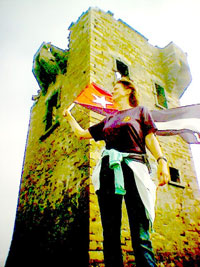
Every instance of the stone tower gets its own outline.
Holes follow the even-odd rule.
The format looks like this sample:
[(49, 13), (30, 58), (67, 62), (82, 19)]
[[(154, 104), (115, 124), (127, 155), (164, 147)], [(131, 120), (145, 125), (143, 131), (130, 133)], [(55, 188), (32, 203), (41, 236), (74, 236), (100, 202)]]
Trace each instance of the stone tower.
[[(128, 76), (135, 81), (139, 90), (140, 101), (150, 109), (165, 109), (179, 106), (179, 99), (189, 85), (191, 78), (186, 56), (181, 49), (172, 43), (161, 49), (148, 43), (147, 39), (121, 20), (115, 20), (112, 13), (92, 8), (81, 15), (77, 22), (70, 25), (69, 48), (64, 51), (48, 43), (43, 43), (34, 57), (33, 71), (40, 87), (37, 95), (33, 97), (34, 104), (31, 110), (30, 122), (17, 211), (14, 233), (6, 267), (17, 266), (25, 267), (40, 266), (103, 266), (102, 231), (97, 200), (90, 178), (94, 166), (98, 159), (103, 143), (85, 140), (77, 140), (68, 124), (62, 116), (62, 112), (65, 107), (70, 105), (87, 84), (94, 82), (107, 90), (111, 90), (118, 74)], [(172, 179), (170, 183), (157, 191), (156, 219), (152, 236), (153, 245), (158, 262), (158, 266), (197, 266), (200, 261), (199, 237), (200, 229), (200, 196), (189, 146), (178, 136), (158, 138), (168, 160)], [(134, 266), (134, 256), (131, 246), (129, 228), (125, 208), (123, 212), (122, 235), (121, 239), (125, 266)], [(76, 105), (72, 112), (83, 128), (86, 128), (102, 119), (102, 116)], [(154, 170), (155, 163), (150, 154), (151, 163)], [(156, 178), (153, 171), (152, 178)]]

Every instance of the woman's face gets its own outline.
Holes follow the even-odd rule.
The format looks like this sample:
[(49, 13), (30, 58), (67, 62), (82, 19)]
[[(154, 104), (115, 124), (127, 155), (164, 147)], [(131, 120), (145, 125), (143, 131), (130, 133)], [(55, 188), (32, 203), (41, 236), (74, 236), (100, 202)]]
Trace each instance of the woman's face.
[(123, 85), (121, 83), (117, 83), (114, 87), (112, 93), (113, 99), (116, 103), (117, 102), (121, 100), (125, 97), (129, 95), (131, 90), (129, 89), (125, 89)]

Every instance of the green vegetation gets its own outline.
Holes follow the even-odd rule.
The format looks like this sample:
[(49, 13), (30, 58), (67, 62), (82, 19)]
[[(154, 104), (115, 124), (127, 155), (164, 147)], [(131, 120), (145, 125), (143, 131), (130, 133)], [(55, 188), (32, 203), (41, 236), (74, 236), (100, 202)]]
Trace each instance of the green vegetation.
[[(48, 45), (43, 45), (35, 59), (34, 63), (33, 72), (38, 82), (41, 89), (43, 95), (45, 95), (47, 91), (49, 86), (51, 83), (55, 83), (57, 75), (66, 73), (67, 69), (67, 63), (69, 51), (64, 51), (52, 46), (48, 47), (46, 46)], [(42, 57), (41, 58), (41, 53), (42, 49), (46, 49), (50, 56), (50, 59)]]

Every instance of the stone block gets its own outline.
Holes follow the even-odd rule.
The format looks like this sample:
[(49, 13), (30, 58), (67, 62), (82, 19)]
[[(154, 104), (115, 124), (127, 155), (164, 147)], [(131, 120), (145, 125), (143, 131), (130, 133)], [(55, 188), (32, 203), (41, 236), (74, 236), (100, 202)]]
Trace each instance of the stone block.
[(89, 251), (89, 262), (90, 264), (95, 262), (96, 263), (102, 263), (104, 261), (103, 252), (101, 251)]

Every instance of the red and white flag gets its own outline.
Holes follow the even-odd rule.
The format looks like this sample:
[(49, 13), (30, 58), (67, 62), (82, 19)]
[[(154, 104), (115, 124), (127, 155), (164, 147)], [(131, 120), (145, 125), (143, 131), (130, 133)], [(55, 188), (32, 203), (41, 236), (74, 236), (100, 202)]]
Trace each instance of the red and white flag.
[(111, 114), (117, 111), (117, 107), (116, 103), (113, 102), (112, 95), (108, 92), (98, 86), (94, 83), (92, 83), (86, 86), (86, 87), (79, 95), (75, 100), (74, 102), (83, 106), (98, 113), (105, 115), (107, 114)]
[[(187, 143), (192, 144), (200, 144), (200, 104), (193, 104), (195, 105), (184, 106), (170, 109), (160, 110), (152, 110), (151, 113), (157, 127), (158, 128), (157, 135), (167, 136), (179, 134)], [(74, 102), (103, 115), (115, 113), (118, 109), (117, 108), (117, 104), (113, 102), (112, 96), (110, 93), (96, 85), (95, 83), (91, 83), (85, 88), (75, 100)]]
[(195, 105), (191, 105), (174, 108), (170, 109), (160, 110), (155, 110), (151, 111), (152, 116), (158, 129), (157, 134), (158, 135), (166, 136), (175, 135), (179, 134), (187, 143), (192, 144), (200, 144), (200, 104), (193, 104)]

